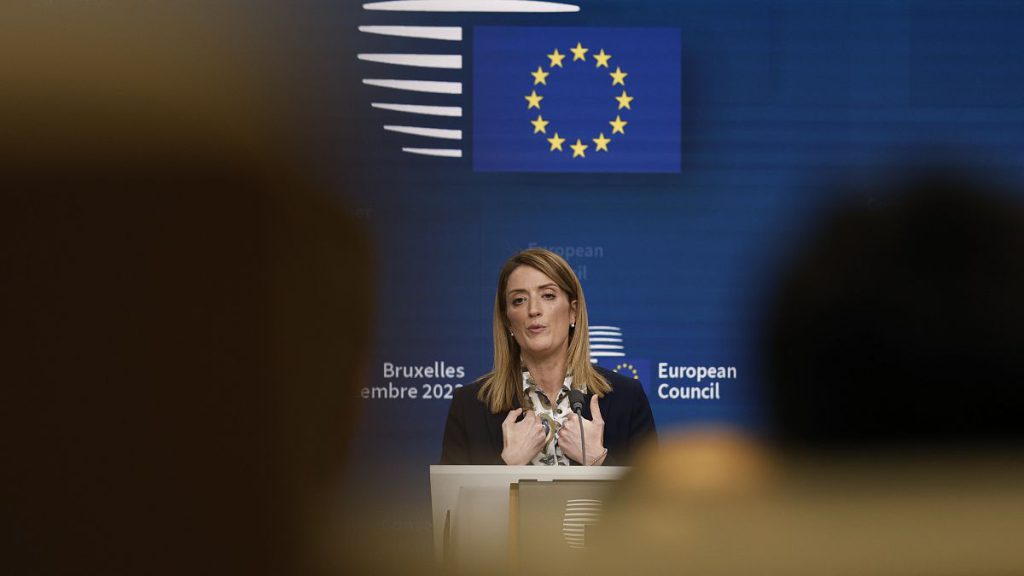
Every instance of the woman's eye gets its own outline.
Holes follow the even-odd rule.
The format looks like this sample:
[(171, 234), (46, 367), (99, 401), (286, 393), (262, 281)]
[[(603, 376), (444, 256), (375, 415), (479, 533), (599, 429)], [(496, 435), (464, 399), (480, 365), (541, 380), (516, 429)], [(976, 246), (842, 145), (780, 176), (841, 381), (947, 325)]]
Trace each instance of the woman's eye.
[(516, 297), (512, 299), (512, 305), (517, 306), (525, 302), (525, 298), (521, 297)]
[(552, 300), (556, 298), (556, 295), (553, 293), (545, 293), (543, 296), (545, 299)]

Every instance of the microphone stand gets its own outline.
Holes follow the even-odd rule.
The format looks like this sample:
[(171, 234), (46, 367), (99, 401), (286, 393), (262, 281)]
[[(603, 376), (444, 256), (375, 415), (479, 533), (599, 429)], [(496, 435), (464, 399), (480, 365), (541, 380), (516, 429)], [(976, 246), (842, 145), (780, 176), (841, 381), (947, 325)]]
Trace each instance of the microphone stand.
[(582, 407), (585, 399), (585, 395), (577, 389), (573, 388), (569, 393), (571, 409), (576, 413), (580, 427), (581, 445), (582, 465), (586, 466), (588, 465), (586, 457), (585, 440), (584, 427), (583, 429)]
[(585, 436), (583, 428), (583, 420), (580, 411), (577, 411), (576, 414), (580, 425), (581, 443), (581, 450), (583, 462), (583, 466), (587, 466), (586, 452), (585, 443)]

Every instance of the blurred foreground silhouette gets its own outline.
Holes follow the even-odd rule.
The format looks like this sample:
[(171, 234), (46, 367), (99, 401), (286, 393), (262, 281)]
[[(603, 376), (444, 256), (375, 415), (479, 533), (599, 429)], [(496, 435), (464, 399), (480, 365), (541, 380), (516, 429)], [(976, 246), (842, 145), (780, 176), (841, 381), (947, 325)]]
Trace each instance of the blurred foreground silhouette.
[(339, 201), (302, 174), (287, 147), (286, 121), (274, 103), (274, 79), (226, 48), (241, 38), (242, 20), (228, 8), (118, 7), (104, 3), (36, 3), (24, 9), (6, 8), (0, 31), (3, 80), (0, 90), (0, 301), (6, 344), (2, 372), (5, 470), (4, 572), (14, 574), (317, 574), (342, 571), (346, 547), (337, 541), (336, 485), (353, 419), (354, 398), (366, 369), (373, 302), (371, 258), (366, 240)]
[(875, 191), (888, 200), (880, 206), (848, 206), (838, 211), (798, 259), (781, 287), (768, 332), (769, 389), (776, 434), (771, 443), (757, 442), (729, 430), (697, 430), (675, 436), (644, 458), (626, 484), (593, 540), (595, 554), (585, 573), (688, 573), (708, 575), (922, 574), (926, 575), (1024, 574), (1024, 554), (1018, 540), (1024, 529), (1024, 466), (1019, 386), (1024, 380), (1024, 213), (1019, 203), (963, 174), (945, 169), (918, 173)]
[(860, 450), (881, 449), (904, 443), (918, 446), (995, 445), (1020, 447), (1024, 434), (1020, 385), (1024, 380), (1024, 210), (1020, 200), (964, 170), (937, 168), (915, 173), (875, 189), (873, 197), (886, 199), (878, 206), (851, 205), (837, 212), (802, 256), (783, 285), (770, 334), (769, 364), (773, 411), (778, 424), (778, 440), (792, 447)]

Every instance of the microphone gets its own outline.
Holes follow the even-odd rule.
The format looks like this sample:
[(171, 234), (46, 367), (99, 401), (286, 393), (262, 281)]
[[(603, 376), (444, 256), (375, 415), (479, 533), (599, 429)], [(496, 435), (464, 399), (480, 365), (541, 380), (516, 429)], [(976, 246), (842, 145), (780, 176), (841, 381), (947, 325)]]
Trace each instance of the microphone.
[(580, 427), (582, 464), (586, 466), (587, 464), (586, 455), (582, 414), (581, 414), (583, 405), (585, 401), (585, 394), (581, 391), (575, 388), (571, 388), (569, 394), (569, 400), (572, 411), (576, 413)]
[(572, 388), (569, 393), (569, 400), (572, 411), (580, 415), (584, 402), (585, 404), (585, 394), (581, 391), (575, 388)]

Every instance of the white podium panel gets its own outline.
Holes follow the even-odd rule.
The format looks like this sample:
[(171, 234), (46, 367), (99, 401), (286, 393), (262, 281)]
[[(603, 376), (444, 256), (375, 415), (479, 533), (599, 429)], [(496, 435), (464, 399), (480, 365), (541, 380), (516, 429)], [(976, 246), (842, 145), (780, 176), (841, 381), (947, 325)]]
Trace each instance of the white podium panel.
[(432, 465), (430, 469), (430, 477), (435, 555), (439, 560), (444, 557), (446, 516), (449, 520), (450, 559), (463, 569), (471, 572), (475, 568), (493, 567), (496, 560), (502, 561), (508, 558), (509, 494), (511, 484), (526, 480), (544, 481), (565, 480), (617, 480), (627, 472), (630, 468), (607, 466), (594, 467), (572, 466), (557, 467), (537, 466), (452, 466)]

